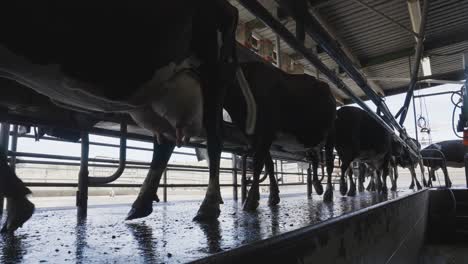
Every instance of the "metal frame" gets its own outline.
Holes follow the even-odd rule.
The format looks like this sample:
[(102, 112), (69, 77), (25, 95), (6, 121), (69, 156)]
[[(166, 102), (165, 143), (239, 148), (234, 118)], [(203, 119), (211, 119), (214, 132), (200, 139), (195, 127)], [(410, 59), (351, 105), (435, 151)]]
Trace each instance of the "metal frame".
[[(380, 110), (389, 121), (389, 125), (378, 115), (371, 110), (346, 84), (315, 55), (308, 49), (287, 29), (265, 8), (257, 1), (252, 0), (238, 0), (244, 7), (274, 31), (277, 35), (281, 36), (288, 45), (302, 55), (318, 70), (324, 74), (336, 87), (342, 91), (366, 111), (398, 141), (409, 151), (410, 155), (417, 157), (418, 155), (417, 151), (405, 141), (408, 137), (405, 130), (401, 126), (395, 119), (389, 110), (382, 98), (380, 98), (368, 84), (366, 80), (345, 53), (329, 35), (316, 19), (308, 13), (307, 8), (300, 8), (297, 10), (292, 3), (297, 1), (276, 0), (280, 6), (286, 10), (297, 22), (303, 24), (306, 32), (333, 59), (340, 65)], [(398, 137), (393, 129), (397, 129), (400, 134)]]
[[(17, 152), (16, 148), (9, 151), (5, 149), (8, 156), (10, 164), (30, 164), (53, 165), (79, 166), (78, 183), (62, 182), (25, 182), (26, 186), (39, 187), (77, 187), (76, 198), (76, 204), (78, 211), (78, 216), (85, 217), (87, 213), (88, 195), (88, 187), (141, 187), (141, 184), (110, 183), (94, 182), (90, 182), (89, 171), (89, 167), (121, 168), (121, 162), (127, 163), (125, 168), (146, 169), (150, 166), (150, 162), (130, 161), (122, 160), (122, 154), (119, 160), (96, 158), (89, 158), (89, 147), (92, 143), (89, 140), (89, 132), (82, 132), (82, 140), (76, 143), (81, 145), (81, 157), (39, 153)], [(169, 164), (164, 172), (163, 183), (159, 186), (163, 188), (163, 201), (167, 201), (167, 188), (206, 187), (208, 184), (167, 184), (167, 172), (174, 171), (208, 172), (208, 167), (204, 166), (197, 166)], [(244, 202), (247, 195), (247, 189), (248, 185), (247, 178), (247, 156), (245, 153), (242, 158), (243, 163), (241, 185), (237, 184), (237, 174), (238, 170), (235, 165), (234, 160), (232, 168), (220, 168), (220, 172), (225, 173), (232, 173), (233, 184), (220, 184), (221, 187), (233, 187), (233, 199), (236, 200), (237, 188), (241, 187), (241, 195)], [(15, 148), (20, 138), (33, 138), (33, 136), (27, 135), (18, 135), (17, 130), (9, 131), (10, 125), (2, 123), (2, 127), (9, 127), (4, 133), (0, 133), (0, 147), (2, 141), (1, 136), (8, 141), (10, 136), (15, 143)], [(94, 142), (94, 144), (99, 146), (116, 148), (129, 147), (124, 145), (109, 144)], [(303, 172), (293, 172), (275, 171), (283, 176), (288, 175), (303, 176)], [(297, 182), (285, 183), (278, 184), (282, 186), (297, 186), (306, 184), (302, 181)], [(121, 143), (126, 139), (124, 125), (121, 128)], [(41, 140), (46, 140), (63, 142), (64, 140), (49, 137), (45, 137)], [(134, 147), (135, 149), (143, 151), (150, 151), (149, 148)], [(22, 159), (18, 157), (40, 158), (40, 160)], [(179, 152), (179, 154), (192, 156), (195, 154)], [(304, 161), (292, 159), (291, 162), (302, 162)], [(260, 184), (260, 186), (270, 186), (267, 184)], [(105, 177), (102, 179), (109, 179), (109, 177)]]

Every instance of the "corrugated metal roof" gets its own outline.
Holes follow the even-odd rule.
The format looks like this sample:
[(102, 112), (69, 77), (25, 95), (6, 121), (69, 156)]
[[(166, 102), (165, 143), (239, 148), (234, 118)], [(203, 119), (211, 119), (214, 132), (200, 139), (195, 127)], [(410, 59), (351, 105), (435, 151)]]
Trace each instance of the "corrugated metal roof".
[[(402, 54), (390, 61), (381, 61), (377, 64), (365, 67), (365, 75), (374, 78), (382, 77), (395, 78), (410, 78), (409, 52), (416, 46), (414, 36), (397, 25), (368, 9), (355, 1), (347, 0), (331, 0), (322, 2), (314, 11), (321, 16), (342, 42), (341, 44), (347, 47), (359, 61), (367, 61), (393, 53), (400, 52), (406, 49)], [(429, 0), (429, 5), (426, 29), (426, 41), (437, 44), (441, 40), (445, 40), (455, 32), (468, 32), (468, 0)], [(451, 44), (428, 51), (425, 55), (455, 53), (444, 56), (430, 56), (432, 74), (443, 74), (453, 72), (462, 69), (462, 61), (461, 52), (468, 49), (468, 35), (462, 42)], [(361, 0), (410, 29), (411, 23), (406, 0)], [(385, 92), (408, 84), (410, 82), (394, 80), (392, 81), (384, 80), (375, 81)], [(245, 22), (251, 21), (256, 18), (234, 0), (231, 2), (239, 9), (240, 21)], [(268, 27), (254, 30), (256, 34), (275, 43), (276, 35)], [(261, 0), (260, 2), (275, 16), (277, 5), (274, 0)], [(324, 53), (320, 53), (319, 57), (331, 69), (337, 69), (337, 64)], [(343, 75), (343, 79), (358, 95), (363, 96), (362, 91), (347, 76)], [(290, 32), (295, 33), (295, 21), (290, 18), (283, 22)], [(289, 54), (297, 54), (285, 42), (281, 40), (281, 51)], [(299, 58), (296, 62), (301, 64), (310, 72), (315, 72), (314, 68), (304, 59)], [(306, 48), (315, 46), (313, 40), (306, 36)], [(346, 98), (341, 91), (333, 91), (340, 96)]]

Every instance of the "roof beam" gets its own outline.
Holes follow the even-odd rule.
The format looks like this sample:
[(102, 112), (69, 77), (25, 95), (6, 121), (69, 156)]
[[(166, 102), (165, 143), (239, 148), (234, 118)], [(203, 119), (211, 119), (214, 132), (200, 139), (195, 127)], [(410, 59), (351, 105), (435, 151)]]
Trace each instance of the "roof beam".
[[(318, 11), (315, 9), (311, 9), (311, 13), (330, 35), (330, 36), (338, 42), (340, 47), (341, 47), (347, 56), (348, 56), (358, 69), (362, 68), (360, 62), (349, 47), (345, 42), (336, 32), (336, 31), (324, 17), (320, 15)], [(374, 91), (383, 96), (385, 94), (381, 86), (374, 82), (368, 80), (369, 84)], [(364, 76), (368, 73), (364, 70), (363, 69), (362, 74)]]
[[(451, 45), (466, 41), (468, 41), (468, 28), (464, 28), (455, 32), (440, 37), (436, 39), (429, 39), (424, 43), (424, 47), (425, 51), (429, 51)], [(408, 47), (388, 53), (381, 55), (365, 59), (361, 59), (361, 63), (362, 67), (368, 67), (376, 65), (383, 64), (390, 61), (414, 55), (414, 47)]]
[[(429, 80), (447, 81), (445, 83), (457, 82), (457, 83), (464, 79), (464, 70), (457, 70), (459, 71), (454, 71), (446, 73), (440, 74), (435, 74), (428, 76), (423, 76), (418, 78), (419, 85), (417, 90), (428, 88), (432, 88), (443, 84), (432, 85), (435, 84)], [(407, 92), (408, 87), (407, 85), (403, 85), (398, 87), (392, 88), (386, 91), (387, 96), (390, 96), (405, 93)], [(347, 99), (343, 103), (348, 104), (354, 103), (351, 99)], [(369, 100), (369, 98), (365, 96), (361, 97), (362, 100)]]

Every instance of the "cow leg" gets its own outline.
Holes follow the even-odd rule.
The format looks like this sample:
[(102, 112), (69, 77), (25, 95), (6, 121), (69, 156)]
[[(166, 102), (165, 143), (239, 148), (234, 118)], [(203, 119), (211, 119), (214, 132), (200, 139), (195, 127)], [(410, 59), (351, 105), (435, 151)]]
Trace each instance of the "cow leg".
[(280, 201), (278, 184), (274, 173), (274, 166), (273, 161), (269, 152), (268, 151), (267, 156), (265, 162), (265, 170), (268, 175), (269, 175), (270, 185), (270, 191), (269, 195), (268, 204), (269, 206), (273, 206), (277, 205)]
[(8, 164), (6, 156), (0, 153), (0, 196), (5, 196), (7, 199), (7, 209), (8, 213), (7, 218), (0, 232), (1, 233), (11, 233), (23, 225), (32, 215), (35, 208), (34, 204), (29, 201), (26, 196), (32, 192), (28, 189), (24, 184), (17, 176)]
[(376, 172), (375, 185), (377, 191), (380, 192), (382, 191), (383, 184), (382, 183), (382, 176), (383, 172), (382, 168), (380, 169), (376, 169), (377, 173)]
[(365, 168), (363, 164), (361, 163), (359, 163), (358, 166), (358, 173), (359, 171), (358, 180), (358, 190), (360, 193), (365, 191), (364, 190), (365, 172)]
[(418, 162), (421, 172), (421, 175), (422, 183), (424, 187), (428, 187), (429, 186), (428, 183), (425, 178), (425, 172), (422, 160), (420, 159)]
[(444, 175), (444, 176), (446, 187), (450, 188), (452, 185), (452, 183), (449, 177), (447, 169), (447, 167), (445, 166), (440, 167), (442, 168)]
[(253, 177), (253, 181), (246, 200), (242, 208), (246, 211), (255, 211), (259, 204), (260, 195), (259, 190), (259, 181), (261, 172), (270, 148), (271, 142), (266, 143), (263, 141), (265, 143), (258, 144), (255, 149), (256, 149), (253, 157), (254, 169)]
[[(341, 169), (340, 186), (340, 192), (342, 195), (346, 195), (348, 190), (348, 187), (346, 181), (346, 174), (351, 163), (351, 160), (345, 160), (343, 157), (342, 159)], [(345, 156), (347, 155), (342, 155)]]
[[(414, 166), (410, 165), (409, 168), (412, 178), (412, 183), (414, 189), (414, 185), (415, 183), (416, 184), (417, 190), (421, 190), (422, 188), (422, 187), (417, 178), (416, 175)], [(414, 182), (413, 184), (413, 180)]]
[[(328, 135), (327, 141), (325, 147), (325, 158), (327, 174), (327, 186), (323, 198), (325, 202), (329, 202), (333, 200), (333, 192), (332, 179), (332, 175), (334, 168), (334, 159), (335, 159), (333, 154), (334, 144), (334, 133), (333, 135), (332, 133)], [(334, 129), (333, 127), (332, 132)]]
[(156, 195), (159, 185), (162, 176), (172, 154), (175, 146), (173, 142), (167, 142), (163, 144), (158, 144), (158, 139), (154, 138), (153, 141), (153, 154), (151, 163), (150, 168), (141, 188), (137, 198), (133, 204), (131, 209), (127, 216), (126, 220), (130, 220), (145, 217), (151, 214), (153, 210), (153, 202), (154, 200), (158, 201), (157, 195)]
[(429, 177), (428, 181), (429, 187), (430, 187), (434, 186), (432, 184), (433, 181), (435, 181), (435, 170), (433, 168), (429, 168)]
[(387, 182), (387, 176), (389, 176), (390, 172), (389, 164), (387, 163), (386, 165), (385, 163), (382, 169), (383, 173), (382, 174), (382, 186), (381, 191), (383, 194), (387, 194), (388, 193)]
[(375, 182), (374, 184), (375, 174), (376, 172), (373, 170), (372, 170), (369, 176), (370, 176), (370, 179), (367, 187), (366, 188), (367, 191), (375, 191)]
[(356, 194), (356, 184), (353, 178), (353, 170), (352, 168), (348, 168), (348, 176), (350, 184), (350, 186), (349, 190), (347, 194), (347, 196), (355, 196)]
[(318, 172), (319, 158), (318, 153), (315, 153), (311, 155), (310, 154), (312, 163), (313, 171), (313, 178), (312, 183), (316, 192), (318, 195), (322, 195), (323, 193), (323, 187), (321, 183), (318, 178)]
[(398, 170), (398, 168), (396, 164), (393, 164), (395, 165), (391, 167), (393, 167), (391, 171), (393, 176), (393, 180), (391, 189), (392, 191), (396, 191), (397, 189)]

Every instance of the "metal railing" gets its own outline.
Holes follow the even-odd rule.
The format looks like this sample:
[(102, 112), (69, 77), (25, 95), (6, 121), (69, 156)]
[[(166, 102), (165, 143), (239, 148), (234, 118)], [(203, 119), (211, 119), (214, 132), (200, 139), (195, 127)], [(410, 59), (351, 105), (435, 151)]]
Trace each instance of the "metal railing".
[[(139, 188), (142, 184), (130, 183), (114, 183), (123, 173), (125, 169), (149, 169), (151, 162), (127, 160), (125, 150), (130, 149), (140, 151), (153, 151), (152, 148), (128, 146), (125, 138), (126, 130), (122, 125), (120, 134), (112, 133), (107, 133), (108, 137), (121, 137), (120, 144), (114, 144), (91, 141), (87, 138), (87, 133), (82, 135), (82, 139), (74, 144), (82, 144), (81, 157), (68, 155), (58, 155), (41, 153), (21, 152), (17, 150), (21, 138), (33, 139), (36, 137), (28, 134), (18, 135), (18, 126), (14, 126), (11, 132), (9, 124), (2, 123), (3, 133), (1, 131), (0, 149), (6, 151), (11, 166), (14, 170), (18, 164), (26, 164), (79, 167), (77, 182), (47, 182), (29, 181), (24, 183), (29, 187), (66, 187), (78, 188), (76, 200), (79, 214), (86, 214), (88, 194), (88, 187), (100, 187)], [(238, 188), (241, 188), (241, 197), (243, 202), (246, 198), (247, 188), (250, 182), (247, 176), (253, 172), (247, 168), (247, 155), (241, 156), (242, 164), (240, 169), (236, 163), (237, 156), (233, 153), (231, 158), (221, 157), (225, 160), (231, 160), (232, 167), (220, 167), (220, 173), (232, 173), (232, 183), (222, 183), (219, 187), (233, 187), (233, 200), (238, 200)], [(175, 164), (168, 164), (163, 176), (161, 186), (163, 195), (163, 201), (167, 201), (167, 188), (206, 188), (208, 184), (183, 183), (171, 184), (167, 183), (167, 172), (175, 171), (180, 172), (205, 173), (209, 171), (208, 166), (202, 166)], [(297, 186), (306, 185), (311, 186), (310, 177), (304, 177), (308, 174), (302, 169), (297, 172), (285, 171), (283, 161), (290, 161), (287, 159), (276, 159), (275, 175), (279, 186)], [(97, 158), (89, 158), (89, 145), (111, 148), (118, 148), (120, 152), (119, 159)], [(116, 172), (110, 177), (89, 177), (88, 167), (107, 168), (117, 168)], [(51, 137), (44, 137), (40, 140), (47, 141), (74, 143), (69, 141)], [(299, 181), (291, 182), (284, 182), (285, 177), (298, 176)], [(174, 154), (193, 157), (194, 153), (175, 151)], [(238, 174), (242, 176), (238, 184)], [(270, 186), (264, 183), (259, 186)], [(8, 149), (10, 138), (12, 143)], [(1, 196), (0, 205), (4, 201)], [(101, 181), (91, 179), (106, 179)], [(289, 162), (298, 162), (296, 159)]]

